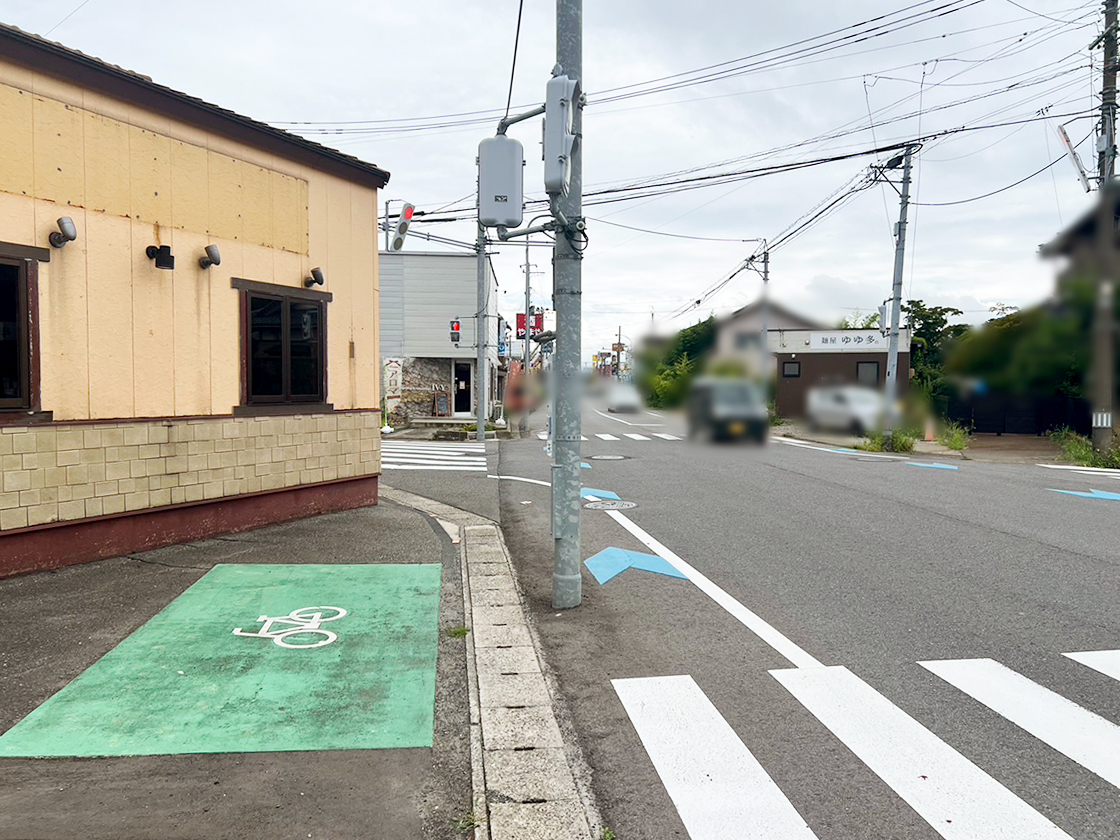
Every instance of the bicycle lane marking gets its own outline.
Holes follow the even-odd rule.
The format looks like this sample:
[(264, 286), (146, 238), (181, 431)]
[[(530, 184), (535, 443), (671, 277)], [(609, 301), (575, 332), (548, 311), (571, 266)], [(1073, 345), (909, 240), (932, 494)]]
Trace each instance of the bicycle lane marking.
[[(172, 754), (430, 747), (432, 743), (441, 568), (439, 564), (369, 565), (219, 565), (92, 666), (0, 737), (0, 757), (161, 755)], [(328, 619), (327, 606), (347, 612)], [(327, 629), (336, 638), (318, 645)]]

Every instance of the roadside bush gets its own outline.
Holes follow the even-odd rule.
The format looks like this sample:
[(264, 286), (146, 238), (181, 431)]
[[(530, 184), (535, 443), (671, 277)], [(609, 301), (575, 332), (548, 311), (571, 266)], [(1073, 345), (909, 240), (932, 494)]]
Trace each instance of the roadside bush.
[[(896, 429), (893, 433), (893, 451), (905, 453), (912, 452), (915, 444), (918, 439), (918, 434), (912, 430), (902, 429)], [(885, 447), (885, 439), (882, 432), (875, 432), (868, 435), (863, 442), (855, 444), (855, 448), (863, 451), (880, 452), (887, 451)]]
[(1087, 437), (1078, 434), (1067, 428), (1063, 428), (1050, 433), (1050, 437), (1062, 450), (1064, 459), (1073, 463), (1083, 466), (1103, 468), (1120, 468), (1120, 448), (1114, 447), (1110, 451), (1099, 453), (1094, 451), (1091, 440)]
[(947, 421), (936, 440), (943, 445), (955, 451), (963, 451), (970, 444), (970, 429), (964, 425), (951, 421)]

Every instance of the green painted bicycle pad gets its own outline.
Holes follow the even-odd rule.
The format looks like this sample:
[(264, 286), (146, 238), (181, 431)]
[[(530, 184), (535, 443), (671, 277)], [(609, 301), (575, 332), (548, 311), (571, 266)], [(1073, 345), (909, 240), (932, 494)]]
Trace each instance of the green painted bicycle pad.
[[(0, 757), (163, 755), (172, 754), (430, 747), (432, 743), (441, 567), (437, 564), (371, 565), (218, 565), (154, 617), (0, 738)], [(297, 621), (266, 623), (258, 619), (288, 617), (295, 611)], [(236, 635), (235, 627), (246, 633), (271, 632), (269, 637)]]

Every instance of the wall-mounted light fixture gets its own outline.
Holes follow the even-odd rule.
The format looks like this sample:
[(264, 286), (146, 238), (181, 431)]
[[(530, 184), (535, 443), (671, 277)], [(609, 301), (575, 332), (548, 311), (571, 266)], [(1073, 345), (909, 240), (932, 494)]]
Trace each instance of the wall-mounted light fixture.
[(221, 261), (221, 256), (218, 246), (212, 244), (205, 247), (205, 255), (199, 259), (199, 266), (203, 269), (207, 269), (211, 267), (220, 265)]
[(76, 240), (77, 236), (77, 231), (73, 221), (70, 217), (62, 217), (57, 220), (59, 231), (50, 233), (49, 240), (52, 247), (59, 248), (64, 247), (68, 242)]
[(314, 285), (323, 285), (325, 281), (324, 273), (320, 267), (316, 267), (311, 270), (311, 276), (304, 279), (304, 286), (309, 288)]
[(175, 259), (172, 254), (170, 246), (166, 245), (158, 246), (151, 245), (146, 248), (146, 255), (155, 261), (155, 267), (158, 269), (173, 270), (175, 266)]

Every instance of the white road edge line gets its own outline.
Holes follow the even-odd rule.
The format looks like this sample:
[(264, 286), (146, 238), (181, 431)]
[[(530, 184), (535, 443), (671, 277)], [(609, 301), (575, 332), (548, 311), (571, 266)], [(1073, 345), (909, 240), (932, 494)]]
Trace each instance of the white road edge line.
[(771, 438), (774, 441), (801, 448), (832, 453), (835, 454), (856, 455), (860, 457), (864, 457), (881, 458), (895, 460), (905, 460), (906, 456), (889, 455), (858, 450), (837, 446), (833, 447), (823, 446), (817, 446), (801, 441), (776, 436)]
[(487, 475), (487, 478), (499, 480), (508, 480), (534, 484), (547, 487), (551, 487), (550, 483), (545, 481), (515, 476), (501, 475), (491, 475)]
[(816, 835), (690, 675), (611, 680), (612, 684), (651, 761), (692, 840), (723, 840), (730, 837), (816, 840)]
[(798, 668), (823, 668), (820, 662), (730, 595), (620, 512), (608, 509), (607, 514), (641, 542), (683, 574), (695, 585), (731, 615)]
[(1106, 475), (1120, 475), (1120, 470), (1109, 468), (1098, 468), (1073, 465), (1036, 464), (1036, 466), (1049, 469), (1064, 470), (1070, 470), (1082, 472), (1088, 472)]

